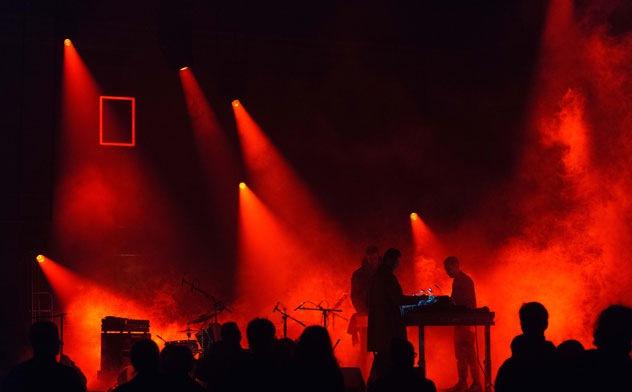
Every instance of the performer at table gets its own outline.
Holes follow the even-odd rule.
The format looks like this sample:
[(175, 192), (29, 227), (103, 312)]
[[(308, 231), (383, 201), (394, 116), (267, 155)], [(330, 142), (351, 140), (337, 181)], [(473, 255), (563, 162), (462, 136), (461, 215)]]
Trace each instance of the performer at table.
[(368, 310), (368, 297), (370, 282), (377, 268), (380, 259), (377, 246), (371, 245), (366, 248), (361, 266), (352, 274), (351, 283), (351, 300), (356, 312), (351, 317), (348, 328), (348, 333), (352, 335), (353, 346), (357, 346), (357, 359), (358, 365), (362, 368), (366, 368), (368, 359), (367, 342)]
[(400, 263), (401, 251), (391, 248), (385, 252), (371, 281), (369, 292), (368, 327), (368, 350), (374, 353), (374, 358), (369, 381), (370, 382), (383, 376), (388, 364), (387, 356), (390, 345), (393, 338), (407, 339), (406, 328), (399, 306), (418, 302), (407, 298), (403, 294), (402, 289), (394, 272)]
[[(458, 383), (448, 390), (450, 392), (475, 392), (482, 391), (478, 369), (478, 360), (475, 348), (475, 331), (472, 327), (466, 326), (454, 326), (454, 346), (457, 365), (458, 377)], [(454, 256), (449, 256), (444, 261), (444, 267), (448, 276), (453, 279), (451, 298), (455, 305), (472, 309), (476, 309), (476, 299), (474, 283), (470, 276), (461, 270), (458, 258)], [(467, 380), (468, 368), (473, 382), (469, 388), (467, 386)]]

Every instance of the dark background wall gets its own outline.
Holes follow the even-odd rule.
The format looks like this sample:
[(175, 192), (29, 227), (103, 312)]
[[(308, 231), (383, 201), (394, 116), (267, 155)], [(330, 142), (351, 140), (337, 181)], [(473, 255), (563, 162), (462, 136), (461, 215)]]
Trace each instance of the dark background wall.
[(1, 71), (2, 187), (1, 219), (4, 230), (1, 285), (3, 330), (0, 347), (9, 351), (8, 362), (13, 362), (23, 343), (23, 328), (29, 317), (29, 268), (33, 255), (49, 248), (58, 145), (58, 116), (62, 39), (69, 34), (102, 89), (110, 95), (134, 95), (138, 102), (138, 144), (135, 151), (156, 174), (160, 185), (184, 222), (188, 239), (182, 270), (198, 271), (201, 255), (213, 248), (219, 290), (229, 296), (234, 264), (234, 235), (222, 235), (224, 229), (213, 226), (200, 191), (203, 180), (175, 65), (184, 58), (192, 66), (234, 148), (238, 151), (230, 100), (239, 98), (333, 217), (361, 250), (366, 242), (402, 243), (409, 230), (405, 216), (412, 210), (420, 211), (429, 225), (438, 233), (448, 233), (477, 209), (484, 198), (513, 174), (523, 136), (524, 113), (533, 77), (546, 2), (470, 1), (425, 1), (396, 3), (376, 1), (261, 2), (254, 1), (207, 2), (191, 1), (25, 1), (7, 2), (0, 6)]

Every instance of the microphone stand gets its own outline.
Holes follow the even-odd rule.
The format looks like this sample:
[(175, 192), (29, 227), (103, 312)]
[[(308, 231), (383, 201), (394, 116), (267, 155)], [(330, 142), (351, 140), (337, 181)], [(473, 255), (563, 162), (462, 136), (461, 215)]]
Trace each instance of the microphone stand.
[(332, 308), (327, 308), (323, 307), (319, 304), (315, 304), (311, 303), (316, 306), (314, 307), (305, 307), (303, 303), (296, 309), (298, 310), (311, 311), (318, 311), (322, 312), (322, 315), (323, 327), (326, 328), (328, 327), (328, 322), (329, 314), (332, 313), (334, 314), (342, 312), (342, 309)]
[(191, 291), (195, 291), (203, 296), (212, 303), (212, 307), (213, 311), (211, 312), (213, 316), (212, 319), (213, 323), (217, 324), (219, 314), (224, 311), (233, 312), (223, 301), (217, 299), (216, 297), (199, 287), (197, 281), (189, 281), (182, 277), (181, 282), (181, 286), (188, 286)]
[[(332, 307), (333, 308), (339, 308), (340, 306), (348, 296), (345, 292)], [(335, 313), (333, 313), (332, 316), (332, 328), (335, 328), (335, 322), (336, 318), (340, 318), (346, 321), (349, 321), (349, 319), (345, 317)]]
[(281, 315), (283, 326), (283, 337), (287, 339), (287, 320), (289, 319), (295, 322), (304, 327), (306, 327), (306, 325), (301, 321), (291, 316), (287, 313), (287, 309), (285, 306), (281, 309), (279, 308), (280, 302), (279, 303), (278, 301), (273, 310), (273, 313), (276, 312), (280, 313)]

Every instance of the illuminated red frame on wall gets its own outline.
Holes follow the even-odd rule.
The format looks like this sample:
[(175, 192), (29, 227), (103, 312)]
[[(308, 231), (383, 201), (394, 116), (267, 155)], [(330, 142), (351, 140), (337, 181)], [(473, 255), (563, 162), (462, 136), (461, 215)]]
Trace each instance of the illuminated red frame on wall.
[[(99, 96), (99, 137), (100, 145), (109, 146), (115, 146), (134, 147), (136, 139), (135, 130), (135, 97), (111, 96)], [(120, 100), (131, 101), (131, 142), (127, 143), (119, 142), (107, 142), (103, 140), (103, 100)]]

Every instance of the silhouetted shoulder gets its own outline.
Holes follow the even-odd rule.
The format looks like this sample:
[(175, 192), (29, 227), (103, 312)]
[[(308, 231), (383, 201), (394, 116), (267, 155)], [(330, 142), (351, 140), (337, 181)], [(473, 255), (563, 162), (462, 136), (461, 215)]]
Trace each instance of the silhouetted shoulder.
[(42, 364), (32, 359), (16, 366), (4, 380), (2, 391), (29, 391), (52, 390), (60, 390), (72, 392), (82, 392), (86, 391), (86, 386), (83, 379), (76, 369), (56, 362)]

